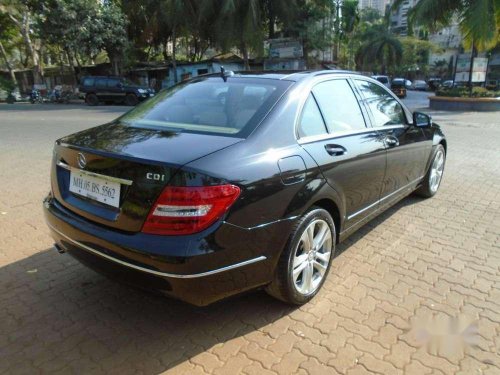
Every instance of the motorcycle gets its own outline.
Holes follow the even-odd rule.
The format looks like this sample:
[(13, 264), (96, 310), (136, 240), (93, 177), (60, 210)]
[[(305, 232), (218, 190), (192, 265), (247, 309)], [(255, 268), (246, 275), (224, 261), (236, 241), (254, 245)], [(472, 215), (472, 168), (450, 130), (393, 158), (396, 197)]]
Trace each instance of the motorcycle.
[(32, 89), (31, 93), (30, 94), (30, 100), (31, 104), (39, 103), (43, 103), (43, 99), (39, 89)]

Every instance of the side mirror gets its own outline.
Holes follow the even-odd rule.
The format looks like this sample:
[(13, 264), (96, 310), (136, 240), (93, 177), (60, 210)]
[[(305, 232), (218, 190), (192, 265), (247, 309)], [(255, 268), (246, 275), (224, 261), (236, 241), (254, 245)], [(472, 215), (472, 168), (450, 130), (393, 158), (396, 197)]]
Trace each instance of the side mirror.
[(414, 126), (423, 127), (431, 126), (432, 124), (432, 117), (429, 115), (419, 112), (414, 112), (413, 115), (413, 124)]
[(116, 86), (118, 87), (116, 88), (121, 88), (119, 89), (123, 88), (123, 83), (119, 82), (119, 84), (118, 82)]

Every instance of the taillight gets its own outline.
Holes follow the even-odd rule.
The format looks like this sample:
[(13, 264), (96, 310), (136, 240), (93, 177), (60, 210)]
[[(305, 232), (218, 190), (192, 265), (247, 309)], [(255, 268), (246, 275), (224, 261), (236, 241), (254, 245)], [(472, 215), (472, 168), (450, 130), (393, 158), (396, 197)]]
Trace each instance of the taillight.
[(180, 235), (196, 233), (207, 228), (223, 215), (238, 197), (240, 193), (240, 187), (228, 184), (224, 185), (197, 187), (179, 187), (167, 186), (163, 191), (152, 208), (142, 228), (142, 232), (151, 234), (170, 235)]

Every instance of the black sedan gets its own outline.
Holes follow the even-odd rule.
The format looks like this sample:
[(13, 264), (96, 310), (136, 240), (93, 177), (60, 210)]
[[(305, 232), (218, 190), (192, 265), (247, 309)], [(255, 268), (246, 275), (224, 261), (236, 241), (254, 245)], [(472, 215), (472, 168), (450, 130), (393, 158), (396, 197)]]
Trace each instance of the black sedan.
[(444, 170), (447, 142), (439, 127), (426, 114), (410, 112), (386, 87), (375, 80), (354, 73), (338, 71), (317, 72), (257, 73), (235, 74), (231, 72), (198, 77), (161, 92), (112, 122), (59, 139), (55, 144), (51, 177), (51, 191), (44, 203), (45, 216), (58, 252), (67, 252), (89, 266), (123, 282), (160, 291), (196, 305), (205, 305), (230, 295), (261, 287), (277, 298), (292, 304), (303, 304), (315, 296), (324, 282), (335, 255), (336, 245), (375, 216), (414, 191), (425, 197), (432, 197), (438, 190)]

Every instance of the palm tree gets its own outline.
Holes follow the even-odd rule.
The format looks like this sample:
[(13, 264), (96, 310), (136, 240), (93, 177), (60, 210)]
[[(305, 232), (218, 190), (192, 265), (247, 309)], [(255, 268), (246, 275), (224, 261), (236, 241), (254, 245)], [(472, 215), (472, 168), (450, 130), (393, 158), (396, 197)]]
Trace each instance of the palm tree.
[[(478, 51), (485, 51), (496, 46), (500, 40), (500, 0), (420, 0), (409, 13), (409, 17), (410, 25), (416, 23), (427, 27), (433, 29), (449, 25), (454, 19), (458, 20), (463, 37), (463, 41), (464, 47), (472, 50), (471, 57), (469, 80), (470, 94), (472, 94), (472, 73), (474, 57)], [(397, 9), (404, 0), (396, 0), (392, 6), (392, 9)]]
[[(473, 47), (479, 51), (484, 51), (494, 47), (499, 42), (500, 12), (500, 2), (497, 0), (420, 0), (410, 12), (409, 17), (410, 23), (423, 25), (432, 29), (447, 26), (454, 20), (458, 20), (464, 39), (464, 46), (469, 49)], [(404, 0), (395, 0), (391, 9), (397, 9)]]
[(364, 42), (358, 50), (356, 58), (358, 64), (362, 67), (369, 67), (371, 71), (379, 65), (381, 73), (386, 74), (388, 66), (395, 66), (401, 63), (403, 52), (403, 46), (400, 40), (393, 34), (389, 32), (388, 27), (384, 24), (374, 24), (365, 31), (361, 37)]
[(205, 4), (207, 11), (211, 9), (218, 15), (215, 27), (217, 43), (224, 50), (235, 45), (241, 51), (244, 61), (245, 69), (249, 70), (249, 55), (251, 50), (255, 50), (262, 48), (263, 32), (263, 8), (260, 0), (207, 0)]

